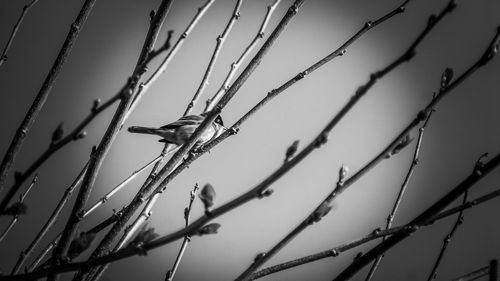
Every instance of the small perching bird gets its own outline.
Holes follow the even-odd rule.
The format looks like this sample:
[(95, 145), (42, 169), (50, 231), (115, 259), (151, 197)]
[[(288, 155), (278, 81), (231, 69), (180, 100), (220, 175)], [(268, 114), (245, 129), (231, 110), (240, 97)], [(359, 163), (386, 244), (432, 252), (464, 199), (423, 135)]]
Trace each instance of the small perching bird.
[[(129, 127), (128, 131), (132, 133), (148, 134), (157, 135), (163, 138), (159, 141), (162, 142), (173, 144), (180, 146), (187, 142), (194, 132), (206, 117), (208, 113), (203, 113), (199, 115), (190, 115), (182, 117), (174, 122), (158, 128), (151, 127), (133, 126)], [(223, 133), (226, 129), (223, 124), (222, 118), (219, 115), (206, 130), (205, 130), (194, 146), (198, 147), (217, 137)]]

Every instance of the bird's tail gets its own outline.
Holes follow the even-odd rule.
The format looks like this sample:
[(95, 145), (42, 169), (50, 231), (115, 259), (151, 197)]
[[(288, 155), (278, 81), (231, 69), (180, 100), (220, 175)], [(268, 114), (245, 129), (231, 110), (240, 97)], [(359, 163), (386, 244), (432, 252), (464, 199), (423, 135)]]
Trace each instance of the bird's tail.
[(146, 134), (150, 134), (157, 135), (158, 133), (158, 129), (149, 127), (136, 126), (132, 126), (128, 128), (128, 131), (132, 133)]

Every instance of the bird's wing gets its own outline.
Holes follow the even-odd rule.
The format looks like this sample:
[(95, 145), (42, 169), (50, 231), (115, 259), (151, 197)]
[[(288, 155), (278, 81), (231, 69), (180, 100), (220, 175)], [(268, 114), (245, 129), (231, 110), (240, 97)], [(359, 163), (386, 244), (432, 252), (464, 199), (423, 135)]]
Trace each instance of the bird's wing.
[(187, 116), (181, 117), (180, 119), (172, 123), (165, 125), (160, 128), (165, 129), (173, 129), (177, 128), (181, 126), (190, 125), (199, 125), (204, 119), (205, 118), (199, 115), (189, 115)]

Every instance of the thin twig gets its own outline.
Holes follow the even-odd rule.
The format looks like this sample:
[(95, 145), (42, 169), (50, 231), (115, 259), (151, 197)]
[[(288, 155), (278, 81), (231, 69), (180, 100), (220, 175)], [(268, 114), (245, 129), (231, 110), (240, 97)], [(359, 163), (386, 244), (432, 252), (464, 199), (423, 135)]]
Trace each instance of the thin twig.
[[(204, 121), (200, 124), (191, 137), (170, 159), (149, 184), (143, 188), (127, 206), (123, 211), (121, 216), (98, 246), (91, 256), (94, 259), (101, 256), (107, 252), (114, 239), (123, 228), (125, 224), (131, 217), (134, 213), (146, 199), (148, 195), (153, 196), (152, 192), (156, 184), (163, 180), (178, 164), (183, 157), (191, 148), (200, 136), (208, 127), (220, 113), (222, 109), (236, 93), (260, 62), (264, 56), (293, 17), (297, 12), (304, 0), (296, 0), (275, 29), (252, 60), (225, 95), (221, 100), (215, 110), (208, 114)], [(153, 193), (159, 193), (159, 190)], [(182, 237), (188, 234), (187, 232)]]
[[(16, 156), (20, 149), (25, 139), (27, 134), (42, 108), (65, 62), (69, 55), (78, 35), (84, 24), (96, 0), (86, 0), (81, 9), (76, 19), (71, 25), (69, 32), (59, 52), (57, 57), (52, 66), (30, 108), (24, 118), (21, 124), (17, 130), (0, 165), (0, 193), (4, 188), (5, 183)], [(4, 199), (0, 204), (0, 211), (4, 211), (9, 201)]]
[[(408, 224), (406, 225), (394, 227), (387, 230), (376, 230), (362, 238), (354, 240), (350, 242), (325, 251), (321, 252), (278, 265), (263, 269), (251, 275), (251, 279), (257, 279), (266, 275), (320, 259), (328, 257), (334, 257), (343, 252), (378, 238), (404, 231), (405, 228), (410, 228), (412, 229), (420, 227)], [(36, 272), (32, 272), (41, 259), (39, 258), (34, 266), (30, 266), (27, 274), (5, 276), (4, 279), (0, 275), (0, 280), (22, 280), (49, 275), (49, 270), (59, 270), (59, 272), (68, 272), (105, 263), (122, 259), (139, 254), (138, 252), (125, 254), (123, 253), (116, 253), (111, 256), (104, 257), (98, 261), (91, 261), (72, 263), (68, 264), (64, 267), (60, 267), (56, 269), (38, 269)], [(470, 201), (457, 207), (451, 208), (436, 215), (420, 226), (430, 226), (437, 221), (457, 213), (463, 210), (468, 209), (496, 198), (500, 196), (500, 187), (494, 191)], [(168, 235), (172, 238), (169, 242), (173, 242), (182, 237), (182, 236), (176, 238), (174, 234)], [(183, 231), (183, 235), (188, 235), (194, 231)], [(43, 250), (48, 252), (50, 248)], [(100, 232), (98, 230), (93, 233)], [(203, 223), (206, 224), (208, 220)]]
[(23, 6), (22, 12), (21, 13), (17, 21), (13, 27), (13, 29), (4, 48), (2, 53), (0, 56), (0, 66), (2, 66), (4, 62), (6, 62), (8, 58), (7, 54), (9, 50), (21, 24), (29, 9), (39, 1), (37, 0), (32, 0), (31, 2)]
[[(10, 188), (7, 194), (0, 204), (0, 211), (4, 205), (8, 204), (20, 187), (21, 184), (28, 178), (47, 160), (54, 154), (62, 148), (71, 142), (81, 139), (86, 136), (85, 127), (92, 121), (102, 112), (121, 99), (122, 94), (127, 84), (125, 84), (117, 93), (105, 102), (101, 104), (99, 99), (94, 100), (94, 103), (88, 115), (67, 135), (56, 142), (51, 143), (47, 149), (23, 172), (17, 175), (14, 183)], [(147, 64), (170, 47), (170, 40), (173, 31), (170, 30), (164, 44), (160, 48), (151, 51), (145, 63)]]
[[(21, 194), (19, 200), (17, 204), (20, 208), (24, 208), (24, 210), (18, 210), (13, 214), (13, 218), (8, 226), (0, 236), (0, 242), (4, 241), (3, 240), (14, 226), (18, 220), (20, 215), (24, 214), (26, 212), (25, 207), (26, 209), (24, 202), (24, 200), (31, 189), (35, 184), (38, 178), (38, 175), (35, 175), (32, 181), (26, 190), (26, 191)], [(24, 207), (21, 207), (21, 206), (25, 206)]]
[[(113, 253), (117, 251), (127, 244), (134, 235), (144, 224), (148, 220), (152, 214), (152, 210), (159, 196), (159, 194), (156, 196), (152, 197), (147, 203), (139, 215), (133, 223), (127, 227), (124, 234), (113, 250)], [(99, 267), (89, 272), (85, 280), (98, 280), (102, 275), (107, 268), (109, 264), (104, 264)], [(81, 273), (74, 277), (77, 278)]]
[[(488, 45), (481, 57), (458, 78), (450, 84), (442, 89), (439, 95), (427, 106), (425, 110), (421, 111), (412, 124), (418, 119), (423, 119), (441, 99), (445, 97), (449, 92), (466, 79), (479, 68), (487, 64), (491, 61), (498, 51), (498, 46), (500, 38), (500, 27), (499, 25), (492, 40)], [(348, 279), (368, 263), (410, 235), (415, 230), (407, 231), (401, 234), (395, 235), (375, 247), (367, 253), (356, 260), (335, 278), (336, 281)], [(475, 173), (468, 178), (444, 197), (419, 216), (412, 221), (412, 224), (418, 225), (428, 220), (443, 208), (458, 197), (474, 183), (480, 179), (482, 176)], [(499, 156), (487, 164), (490, 164), (486, 170), (491, 169), (496, 166), (495, 161), (500, 162)]]
[(486, 266), (466, 274), (457, 278), (456, 278), (451, 281), (471, 281), (476, 280), (480, 278), (488, 275), (490, 270), (490, 266)]
[(67, 222), (60, 240), (52, 255), (54, 256), (53, 263), (54, 265), (60, 262), (61, 258), (65, 256), (69, 248), (69, 244), (76, 233), (81, 217), (100, 168), (109, 149), (121, 127), (121, 125), (125, 120), (126, 114), (130, 106), (137, 88), (139, 80), (146, 71), (147, 66), (146, 63), (149, 55), (153, 48), (162, 24), (172, 3), (172, 0), (163, 0), (160, 4), (158, 9), (152, 21), (146, 37), (145, 41), (134, 70), (121, 96), (121, 100), (109, 125), (99, 145), (91, 154), (89, 161), (89, 165), (85, 174), (75, 203), (72, 210), (70, 217)]
[(60, 213), (73, 192), (83, 179), (83, 176), (88, 166), (86, 164), (72, 184), (68, 187), (52, 213), (47, 221), (30, 244), (27, 249), (21, 252), (15, 266), (12, 271), (13, 275), (14, 274), (18, 273), (22, 266), (26, 261), (33, 251), (50, 229), (55, 223)]
[(214, 140), (200, 148), (196, 153), (190, 153), (186, 159), (173, 171), (167, 176), (160, 186), (161, 187), (160, 191), (163, 191), (168, 183), (176, 176), (202, 155), (230, 136), (235, 135), (239, 130), (242, 124), (272, 99), (276, 97), (286, 89), (294, 84), (312, 72), (333, 59), (345, 53), (345, 49), (353, 43), (367, 31), (387, 20), (393, 16), (404, 11), (404, 7), (409, 1), (407, 0), (401, 5), (399, 7), (373, 22), (366, 22), (361, 29), (357, 32), (343, 44), (334, 51), (295, 76), (277, 88), (271, 91), (258, 103), (248, 112), (220, 136)]
[[(179, 265), (182, 258), (187, 247), (187, 246), (191, 239), (190, 235), (186, 235), (183, 241), (180, 249), (173, 265), (171, 269), (167, 272), (166, 276), (165, 281), (172, 281)], [(195, 199), (196, 194), (198, 190), (198, 184), (195, 184), (194, 188), (193, 189), (190, 193), (190, 198), (189, 202), (188, 207), (185, 208), (184, 213), (185, 225), (187, 228), (188, 224), (189, 226), (192, 207), (192, 205)]]
[[(419, 154), (424, 134), (424, 131), (434, 111), (432, 110), (428, 114), (424, 123), (419, 129), (419, 133), (413, 157), (410, 166), (406, 175), (404, 179), (396, 200), (390, 213), (387, 218), (385, 229), (391, 228), (395, 216), (397, 212), (402, 199), (408, 185), (411, 177), (415, 169), (419, 162)], [(375, 272), (383, 257), (383, 254), (374, 261), (365, 279), (367, 281), (371, 280)], [(385, 237), (382, 239), (385, 240)]]
[(254, 48), (257, 44), (265, 35), (264, 31), (273, 13), (280, 1), (281, 0), (275, 0), (273, 4), (267, 6), (267, 11), (262, 23), (256, 35), (237, 60), (231, 64), (230, 69), (226, 77), (221, 86), (215, 95), (211, 98), (206, 101), (206, 106), (203, 112), (207, 112), (213, 109), (213, 108), (217, 103), (221, 96), (225, 94), (229, 87), (229, 85), (232, 79), (241, 65), (242, 61), (245, 60), (248, 55)]
[[(461, 210), (458, 214), (455, 222), (451, 230), (450, 231), (443, 240), (443, 243), (437, 258), (430, 273), (428, 277), (427, 281), (434, 280), (437, 276), (437, 270), (444, 256), (444, 254), (450, 242), (458, 228), (463, 222), (463, 211), (465, 210)], [(466, 203), (467, 201), (467, 197), (468, 193), (469, 192), (465, 191), (463, 197), (462, 205)]]
[(222, 33), (222, 34), (218, 35), (216, 41), (216, 45), (213, 53), (204, 75), (196, 92), (192, 99), (189, 103), (184, 113), (184, 116), (189, 114), (192, 110), (195, 105), (202, 94), (204, 90), (209, 83), (208, 80), (222, 47), (225, 41), (235, 22), (239, 19), (240, 15), (239, 11), (243, 0), (236, 0), (236, 4), (233, 12), (227, 24)]
[(2, 210), (16, 194), (23, 182), (27, 179), (47, 160), (55, 153), (66, 145), (73, 141), (79, 140), (86, 136), (84, 129), (97, 115), (119, 100), (120, 96), (118, 94), (113, 97), (101, 105), (92, 108), (89, 114), (80, 124), (75, 127), (75, 129), (56, 142), (51, 143), (43, 153), (27, 168), (25, 172), (18, 174), (15, 181), (8, 191), (0, 204), (0, 210)]
[(130, 107), (129, 113), (126, 115), (130, 114), (147, 91), (151, 85), (155, 82), (166, 69), (171, 61), (185, 41), (186, 39), (205, 13), (215, 0), (208, 0), (200, 7), (199, 7), (197, 12), (193, 18), (179, 38), (173, 46), (170, 51), (157, 68), (151, 76), (144, 82), (139, 84), (138, 92), (136, 94)]
[[(256, 272), (251, 275), (251, 280), (253, 280), (281, 271), (328, 257), (336, 257), (341, 253), (381, 237), (385, 238), (390, 235), (403, 231), (404, 228), (415, 228), (418, 226), (413, 226), (408, 224), (408, 225), (393, 227), (383, 230), (377, 229), (364, 237), (342, 245), (317, 253), (265, 268)], [(440, 213), (424, 224), (417, 227), (421, 227), (431, 225), (438, 221), (465, 210), (486, 202), (500, 196), (500, 188), (494, 191), (458, 206), (447, 210)]]
[(101, 205), (107, 202), (113, 195), (119, 191), (142, 172), (146, 169), (160, 160), (162, 156), (160, 155), (139, 169), (135, 171), (129, 176), (119, 184), (116, 186), (100, 199), (89, 208), (88, 210), (84, 211), (82, 216), (85, 217), (96, 209)]

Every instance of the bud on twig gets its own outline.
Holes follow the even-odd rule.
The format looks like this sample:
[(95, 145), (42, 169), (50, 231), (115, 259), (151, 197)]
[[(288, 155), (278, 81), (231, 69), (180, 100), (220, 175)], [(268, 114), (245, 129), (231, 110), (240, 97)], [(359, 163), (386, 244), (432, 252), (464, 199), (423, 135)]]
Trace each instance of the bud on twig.
[(339, 175), (338, 184), (341, 185), (342, 185), (347, 177), (348, 173), (349, 173), (349, 169), (347, 165), (342, 164), (341, 168), (339, 170)]
[(286, 163), (287, 162), (294, 156), (298, 149), (299, 144), (299, 140), (295, 140), (289, 148), (287, 149), (284, 162)]
[(76, 140), (80, 139), (85, 138), (87, 134), (86, 131), (82, 131), (75, 135), (74, 140)]
[(412, 142), (414, 138), (411, 137), (410, 134), (408, 134), (403, 137), (403, 138), (393, 149), (390, 153), (387, 158), (393, 155), (397, 154)]
[(27, 205), (21, 202), (18, 202), (14, 203), (9, 207), (5, 209), (6, 210), (2, 212), (2, 215), (15, 216), (23, 215), (27, 213)]
[(216, 234), (221, 225), (218, 223), (212, 223), (207, 225), (206, 225), (201, 228), (194, 233), (194, 235), (198, 235), (199, 236), (211, 234)]
[(63, 126), (63, 122), (61, 122), (52, 133), (51, 144), (52, 145), (59, 141), (62, 138), (64, 134)]
[(324, 201), (314, 212), (312, 218), (311, 223), (318, 222), (331, 211), (332, 207), (333, 206), (330, 206), (328, 201)]
[(153, 20), (155, 16), (155, 10), (151, 10), (149, 14), (150, 20), (150, 21), (154, 21)]
[(98, 98), (93, 101), (93, 105), (91, 109), (92, 114), (93, 113), (96, 113), (100, 104), (101, 104), (101, 100)]
[(440, 84), (441, 89), (445, 89), (450, 83), (453, 77), (453, 73), (454, 73), (452, 68), (446, 68), (444, 72), (442, 73), (441, 80), (441, 86)]
[(68, 258), (72, 259), (78, 256), (82, 253), (89, 248), (96, 235), (92, 232), (88, 233), (84, 232), (81, 232), (78, 237), (73, 240), (70, 245), (68, 252)]
[(213, 206), (216, 195), (215, 189), (213, 188), (211, 184), (207, 183), (202, 189), (198, 196), (204, 205), (206, 212), (212, 206)]
[(157, 237), (159, 236), (155, 231), (154, 227), (148, 227), (147, 223), (142, 226), (140, 231), (137, 235), (130, 243), (132, 245), (136, 246), (140, 246), (148, 242), (153, 240)]

